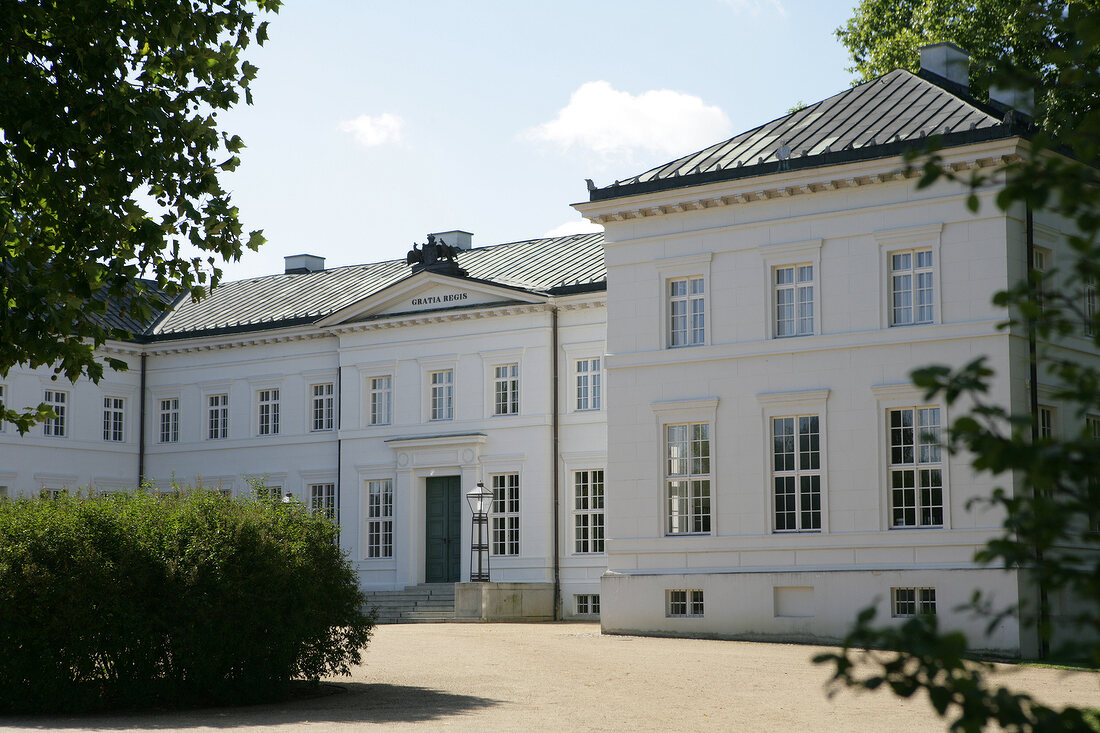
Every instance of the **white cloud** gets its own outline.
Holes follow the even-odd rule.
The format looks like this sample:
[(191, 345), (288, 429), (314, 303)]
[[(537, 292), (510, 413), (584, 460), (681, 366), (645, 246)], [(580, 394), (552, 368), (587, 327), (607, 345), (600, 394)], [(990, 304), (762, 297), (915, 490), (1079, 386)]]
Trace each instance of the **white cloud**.
[(752, 16), (759, 16), (765, 9), (770, 9), (780, 16), (786, 17), (788, 13), (781, 0), (723, 0), (724, 3), (731, 7), (734, 11), (746, 13)]
[(546, 238), (569, 236), (569, 235), (591, 233), (604, 231), (604, 227), (593, 223), (586, 219), (582, 218), (565, 222), (541, 235)]
[(630, 156), (635, 153), (659, 153), (671, 157), (718, 142), (731, 134), (731, 121), (719, 107), (707, 105), (700, 97), (672, 90), (650, 90), (637, 95), (615, 89), (606, 81), (585, 82), (571, 96), (567, 105), (559, 111), (556, 118), (526, 131), (525, 138), (555, 143), (563, 148), (580, 147), (604, 156)]
[(365, 147), (370, 147), (399, 142), (401, 140), (404, 121), (401, 117), (390, 113), (384, 113), (376, 116), (362, 115), (352, 120), (341, 121), (337, 128), (342, 132), (354, 134), (356, 142)]

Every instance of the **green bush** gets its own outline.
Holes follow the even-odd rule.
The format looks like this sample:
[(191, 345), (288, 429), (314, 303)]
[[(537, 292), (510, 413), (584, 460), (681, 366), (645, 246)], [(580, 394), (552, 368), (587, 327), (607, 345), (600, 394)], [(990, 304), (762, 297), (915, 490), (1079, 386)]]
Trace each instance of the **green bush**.
[(334, 524), (295, 502), (227, 498), (216, 492), (198, 489), (167, 496), (142, 491), (93, 497), (68, 496), (0, 502), (0, 711), (66, 711), (139, 706), (251, 701), (275, 697), (291, 679), (347, 674), (370, 637), (374, 618), (366, 612), (354, 573), (338, 548)]

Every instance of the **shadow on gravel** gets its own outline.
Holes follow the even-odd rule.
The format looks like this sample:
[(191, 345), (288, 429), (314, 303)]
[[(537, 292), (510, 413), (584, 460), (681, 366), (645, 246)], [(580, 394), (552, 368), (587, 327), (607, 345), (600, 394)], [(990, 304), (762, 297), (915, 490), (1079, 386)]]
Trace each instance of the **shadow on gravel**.
[(502, 701), (474, 696), (448, 693), (423, 687), (349, 682), (345, 683), (323, 683), (320, 693), (309, 697), (242, 707), (112, 713), (81, 716), (36, 716), (0, 717), (0, 729), (60, 730), (78, 728), (101, 730), (158, 730), (200, 727), (228, 728), (283, 725), (302, 723), (404, 723), (429, 721), (499, 705)]

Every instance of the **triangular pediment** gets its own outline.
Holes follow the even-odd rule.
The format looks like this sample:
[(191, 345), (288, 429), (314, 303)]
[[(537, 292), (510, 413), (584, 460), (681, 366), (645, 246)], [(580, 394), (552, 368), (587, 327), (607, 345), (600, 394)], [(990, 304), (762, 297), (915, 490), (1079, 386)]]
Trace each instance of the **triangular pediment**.
[(432, 272), (419, 272), (331, 314), (317, 325), (324, 327), (388, 316), (410, 315), (423, 312), (442, 311), (464, 308), (521, 303), (540, 303), (547, 299), (543, 295), (512, 287), (504, 286), (484, 281)]

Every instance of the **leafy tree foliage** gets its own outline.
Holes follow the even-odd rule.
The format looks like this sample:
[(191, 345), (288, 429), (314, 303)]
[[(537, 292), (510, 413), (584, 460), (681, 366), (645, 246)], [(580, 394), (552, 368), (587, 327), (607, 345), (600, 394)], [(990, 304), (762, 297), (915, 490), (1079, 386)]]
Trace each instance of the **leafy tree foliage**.
[[(963, 397), (973, 407), (951, 425), (949, 448), (972, 455), (974, 468), (1016, 480), (1016, 490), (998, 489), (987, 501), (1005, 514), (1003, 532), (978, 552), (977, 561), (1018, 569), (1048, 594), (1063, 590), (1085, 604), (1067, 622), (1074, 655), (1100, 666), (1100, 435), (1085, 419), (1100, 416), (1100, 372), (1094, 359), (1083, 359), (1056, 347), (1068, 334), (1088, 334), (1093, 346), (1100, 351), (1100, 323), (1095, 321), (1096, 285), (1100, 278), (1100, 90), (1100, 13), (1096, 2), (1030, 2), (1015, 8), (1004, 2), (902, 2), (904, 9), (938, 7), (946, 19), (1002, 6), (1001, 23), (1013, 18), (1018, 39), (1030, 39), (1026, 59), (1014, 46), (994, 61), (989, 77), (995, 85), (1044, 90), (1047, 100), (1089, 100), (1079, 107), (1050, 103), (1043, 119), (1045, 127), (1032, 131), (1028, 155), (994, 173), (1007, 181), (996, 200), (1002, 210), (1052, 212), (1077, 229), (1068, 242), (1073, 259), (1058, 276), (1062, 286), (1054, 290), (1049, 281), (1055, 272), (1030, 271), (1027, 281), (997, 295), (994, 301), (1008, 310), (1010, 327), (1021, 326), (1036, 338), (1040, 379), (1060, 386), (1052, 396), (1082, 428), (1057, 437), (1040, 437), (1035, 414), (1015, 415), (986, 399), (991, 373), (983, 358), (957, 369), (935, 366), (913, 372), (914, 383), (951, 404)], [(994, 721), (1007, 730), (1095, 730), (1096, 715), (1074, 708), (1057, 711), (989, 682), (987, 666), (967, 661), (967, 640), (958, 633), (941, 633), (932, 617), (914, 619), (903, 626), (880, 630), (873, 625), (873, 611), (863, 612), (839, 653), (821, 655), (816, 661), (834, 665), (833, 688), (889, 689), (906, 698), (924, 689), (940, 716), (951, 716), (951, 730), (978, 732)], [(1050, 640), (1052, 628), (1041, 603), (996, 612), (987, 599), (974, 597), (972, 612), (989, 614), (991, 626), (1008, 614), (1036, 624), (1042, 639)], [(857, 65), (895, 53), (897, 33), (883, 35), (880, 54), (874, 33), (867, 33), (853, 50)], [(924, 157), (922, 185), (946, 175), (938, 154)], [(845, 31), (853, 38), (871, 4), (865, 1)], [(965, 46), (981, 36), (949, 34), (924, 41), (950, 40)], [(915, 33), (927, 27), (913, 14)], [(988, 176), (969, 179), (972, 186), (984, 184)], [(963, 23), (959, 33), (976, 33)]]
[[(1048, 131), (1063, 131), (1060, 118), (1086, 110), (1094, 100), (1086, 90), (1060, 83), (1066, 54), (1075, 54), (1076, 36), (1066, 34), (1060, 20), (1069, 12), (1080, 13), (1095, 9), (1095, 0), (968, 0), (861, 0), (846, 24), (836, 30), (836, 35), (851, 54), (854, 64), (849, 70), (868, 80), (897, 68), (904, 68), (916, 72), (919, 68), (919, 48), (930, 43), (950, 41), (969, 51), (975, 60), (970, 69), (970, 87), (979, 99), (985, 99), (992, 79), (994, 61), (1010, 63), (1015, 72), (1036, 80), (1038, 117)], [(1100, 63), (1100, 51), (1092, 49), (1093, 60)]]
[[(220, 278), (219, 261), (239, 259), (244, 247), (255, 249), (264, 241), (259, 231), (245, 234), (218, 174), (238, 166), (242, 139), (217, 129), (216, 113), (237, 103), (242, 92), (250, 104), (249, 85), (258, 70), (241, 56), (252, 40), (265, 42), (267, 23), (255, 21), (258, 11), (277, 11), (282, 0), (23, 0), (0, 5), (0, 377), (17, 364), (54, 366), (56, 376), (101, 378), (104, 365), (94, 360), (94, 347), (131, 335), (119, 319), (105, 320), (110, 302), (122, 306), (122, 316), (141, 322), (149, 318), (152, 308), (177, 295), (199, 297)], [(23, 430), (47, 412), (44, 407), (21, 414), (0, 405), (0, 419), (14, 421)], [(125, 368), (122, 362), (107, 360), (112, 367)]]

